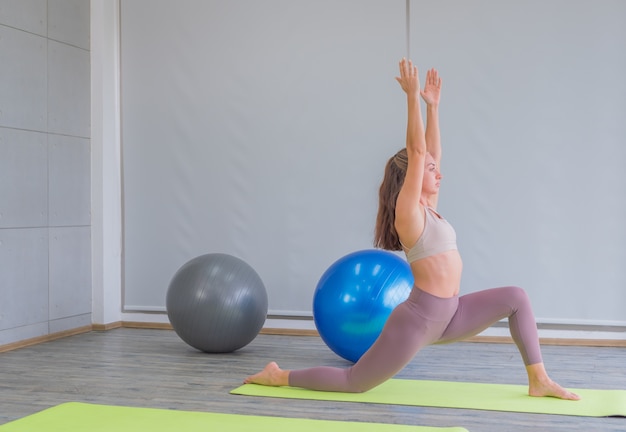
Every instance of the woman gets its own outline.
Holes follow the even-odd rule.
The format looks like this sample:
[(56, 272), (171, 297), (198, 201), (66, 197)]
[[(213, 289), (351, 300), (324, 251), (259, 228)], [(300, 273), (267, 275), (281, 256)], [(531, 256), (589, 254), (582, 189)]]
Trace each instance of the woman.
[[(465, 339), (481, 332), (494, 323), (508, 316), (511, 335), (519, 349), (527, 370), (529, 385), (529, 395), (578, 400), (579, 396), (566, 390), (550, 379), (543, 365), (536, 324), (529, 300), (524, 290), (517, 287), (503, 287), (473, 293), (458, 297), (463, 263), (457, 249), (454, 229), (436, 211), (441, 175), (439, 169), (441, 151), (438, 115), (441, 81), (435, 69), (427, 71), (425, 87), (421, 90), (417, 68), (404, 58), (400, 63), (400, 77), (396, 78), (407, 97), (408, 116), (406, 146), (388, 161), (379, 194), (379, 208), (375, 232), (375, 246), (390, 250), (405, 250), (415, 282), (408, 299), (393, 310), (375, 344), (350, 368), (319, 367), (290, 371), (281, 369), (272, 361), (260, 372), (245, 379), (244, 382), (275, 386), (292, 386), (325, 391), (364, 392), (393, 377), (426, 345), (448, 343)], [(426, 128), (424, 129), (420, 107), (420, 94), (426, 105)]]

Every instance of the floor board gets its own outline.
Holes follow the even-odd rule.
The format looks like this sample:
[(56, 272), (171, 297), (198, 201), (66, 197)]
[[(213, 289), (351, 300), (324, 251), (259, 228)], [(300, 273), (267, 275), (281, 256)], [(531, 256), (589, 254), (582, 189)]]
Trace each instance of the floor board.
[[(85, 333), (0, 354), (0, 424), (22, 417), (63, 402), (76, 401), (118, 405), (275, 416), (439, 426), (463, 426), (471, 431), (492, 432), (580, 431), (609, 432), (626, 431), (626, 418), (592, 418), (451, 409), (257, 398), (230, 395), (229, 391), (239, 385), (244, 377), (264, 366), (269, 360), (277, 360), (282, 367), (290, 369), (319, 365), (345, 366), (349, 364), (331, 352), (317, 336), (259, 335), (252, 343), (237, 352), (228, 354), (204, 354), (188, 346), (171, 330), (119, 328), (107, 331)], [(526, 376), (517, 348), (513, 344), (457, 343), (425, 348), (397, 377), (406, 378), (525, 384)], [(545, 363), (553, 379), (567, 387), (607, 389), (626, 389), (626, 348), (545, 346), (543, 350)]]

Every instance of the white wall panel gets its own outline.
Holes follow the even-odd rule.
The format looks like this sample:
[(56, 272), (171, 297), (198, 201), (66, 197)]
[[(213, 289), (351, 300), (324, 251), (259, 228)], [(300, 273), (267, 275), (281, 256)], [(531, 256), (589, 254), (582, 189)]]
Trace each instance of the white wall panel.
[(91, 313), (91, 278), (90, 227), (80, 227), (50, 228), (49, 283), (49, 312), (50, 320), (87, 314)]
[(0, 24), (40, 35), (45, 37), (47, 33), (47, 0), (3, 0), (0, 4)]
[(37, 337), (43, 336), (49, 334), (49, 327), (48, 322), (41, 322), (35, 324), (27, 325), (19, 327), (7, 328), (2, 327), (0, 331), (0, 345), (4, 345)]
[(0, 67), (0, 126), (41, 131), (45, 131), (47, 110), (46, 104), (47, 88), (47, 60), (46, 53), (47, 43), (45, 38), (22, 31), (0, 25), (0, 57), (2, 61), (2, 67)]
[(48, 138), (49, 152), (49, 182), (48, 186), (49, 194), (49, 226), (74, 226), (90, 224), (90, 184), (86, 181), (90, 176), (90, 148), (88, 139), (49, 134)]
[(83, 0), (48, 0), (48, 37), (51, 39), (88, 50), (90, 46), (90, 3)]
[(6, 329), (36, 324), (48, 321), (48, 236), (46, 228), (33, 228), (29, 229), (0, 229), (0, 287), (2, 287), (2, 300), (0, 304), (0, 329)]
[(73, 315), (57, 319), (52, 319), (49, 323), (49, 334), (53, 334), (69, 330), (73, 330), (87, 326), (91, 326), (92, 322), (92, 314), (89, 312), (81, 315)]
[(89, 52), (85, 50), (50, 40), (48, 44), (48, 132), (58, 134), (86, 137), (90, 137), (90, 65)]
[(46, 226), (48, 218), (48, 205), (47, 164), (48, 152), (46, 135), (42, 133), (25, 131), (0, 127), (0, 228), (35, 227), (41, 227)]

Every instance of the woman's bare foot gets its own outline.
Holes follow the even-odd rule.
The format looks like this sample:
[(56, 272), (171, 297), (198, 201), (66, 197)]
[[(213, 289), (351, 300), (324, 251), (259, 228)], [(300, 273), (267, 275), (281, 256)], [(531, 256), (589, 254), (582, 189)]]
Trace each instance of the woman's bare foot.
[(288, 384), (289, 371), (287, 371), (280, 369), (276, 362), (269, 362), (262, 371), (248, 377), (244, 381), (245, 384), (257, 384), (269, 386), (287, 386)]
[(529, 395), (536, 397), (552, 397), (569, 400), (581, 400), (580, 396), (565, 389), (556, 383), (548, 379), (548, 382), (540, 383), (536, 383), (530, 386), (529, 387)]
[(543, 363), (526, 366), (529, 380), (529, 390), (528, 395), (536, 397), (552, 397), (569, 400), (581, 400), (580, 396), (565, 389), (550, 379), (545, 370)]

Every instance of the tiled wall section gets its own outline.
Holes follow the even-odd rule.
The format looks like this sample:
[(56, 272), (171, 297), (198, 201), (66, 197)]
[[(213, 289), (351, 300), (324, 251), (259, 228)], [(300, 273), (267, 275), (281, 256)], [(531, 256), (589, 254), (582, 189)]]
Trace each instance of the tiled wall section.
[(89, 2), (84, 0), (0, 0), (0, 345), (6, 344), (91, 324), (90, 153), (90, 31)]

